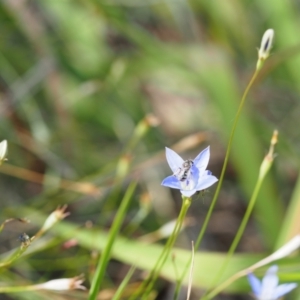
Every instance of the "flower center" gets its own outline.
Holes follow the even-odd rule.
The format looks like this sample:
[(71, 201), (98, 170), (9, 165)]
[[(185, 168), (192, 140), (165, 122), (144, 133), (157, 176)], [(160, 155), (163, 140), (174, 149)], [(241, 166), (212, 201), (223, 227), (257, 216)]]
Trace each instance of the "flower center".
[(196, 184), (195, 179), (194, 181), (193, 175), (192, 177), (190, 172), (189, 171), (188, 177), (184, 180), (180, 182), (181, 188), (183, 190), (193, 190), (195, 188)]

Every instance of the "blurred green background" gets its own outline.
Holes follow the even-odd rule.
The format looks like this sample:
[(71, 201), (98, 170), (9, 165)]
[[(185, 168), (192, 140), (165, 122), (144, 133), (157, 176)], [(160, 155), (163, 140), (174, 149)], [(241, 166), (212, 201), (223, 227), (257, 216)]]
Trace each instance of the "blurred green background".
[[(170, 147), (186, 158), (194, 157), (207, 145), (211, 146), (210, 170), (219, 178), (229, 134), (241, 96), (254, 71), (261, 38), (266, 29), (274, 28), (276, 36), (272, 55), (266, 63), (248, 97), (235, 138), (230, 162), (218, 203), (201, 249), (226, 252), (236, 232), (255, 184), (260, 164), (268, 150), (273, 130), (279, 130), (278, 155), (260, 193), (254, 213), (238, 251), (253, 253), (275, 250), (299, 231), (299, 194), (297, 186), (300, 138), (299, 124), (300, 50), (299, 26), (300, 8), (298, 1), (265, 0), (240, 1), (236, 0), (187, 1), (183, 0), (72, 0), (2, 0), (0, 4), (0, 84), (1, 140), (8, 140), (8, 161), (0, 169), (1, 200), (0, 205), (0, 219), (29, 217), (31, 224), (9, 223), (0, 236), (2, 259), (12, 249), (19, 246), (18, 236), (24, 232), (33, 236), (47, 216), (60, 205), (68, 204), (71, 215), (68, 220), (76, 228), (91, 228), (104, 232), (110, 227), (123, 194), (130, 180), (138, 180), (138, 186), (121, 233), (132, 241), (156, 229), (177, 216), (180, 205), (180, 193), (160, 186), (162, 179), (171, 173), (164, 158), (164, 146)], [(96, 261), (93, 245), (84, 243), (80, 238), (75, 247), (63, 247), (64, 243), (69, 237), (60, 228), (37, 242), (38, 248), (2, 272), (1, 285), (21, 285), (40, 282), (53, 278), (72, 277), (81, 273), (92, 276)], [(215, 190), (213, 186), (204, 196), (196, 197), (189, 215), (193, 220), (178, 242), (178, 246), (190, 249), (190, 240), (196, 238)], [(118, 261), (112, 262), (108, 270), (106, 288), (115, 288), (124, 276), (126, 268), (119, 262), (134, 263), (134, 258), (122, 258), (122, 249), (117, 249)], [(87, 295), (25, 294), (7, 295), (7, 299), (84, 299)], [(130, 160), (130, 168), (120, 177), (117, 169), (123, 156)], [(135, 135), (139, 122), (149, 127), (145, 134)], [(166, 295), (158, 294), (157, 299), (169, 299)], [(194, 282), (201, 287), (207, 283)], [(208, 272), (199, 267), (199, 272)]]

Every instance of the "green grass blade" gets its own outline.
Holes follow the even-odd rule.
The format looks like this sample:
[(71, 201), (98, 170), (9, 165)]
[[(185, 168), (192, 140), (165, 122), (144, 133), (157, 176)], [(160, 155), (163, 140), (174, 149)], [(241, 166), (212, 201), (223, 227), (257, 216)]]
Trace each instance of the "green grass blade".
[(90, 290), (89, 296), (88, 300), (92, 300), (96, 299), (98, 292), (103, 280), (109, 260), (111, 256), (111, 252), (126, 213), (131, 199), (136, 187), (136, 183), (134, 181), (129, 187), (122, 201), (119, 209), (117, 213), (111, 229), (108, 237), (107, 244), (104, 249), (97, 267), (92, 283)]

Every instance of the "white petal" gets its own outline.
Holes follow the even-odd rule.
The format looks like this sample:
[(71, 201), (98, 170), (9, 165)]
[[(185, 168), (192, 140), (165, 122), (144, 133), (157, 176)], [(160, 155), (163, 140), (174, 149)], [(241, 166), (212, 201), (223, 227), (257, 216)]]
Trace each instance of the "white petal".
[(266, 273), (262, 280), (262, 287), (261, 292), (259, 296), (259, 299), (273, 299), (273, 294), (278, 284), (278, 278), (277, 274), (278, 266), (274, 265), (269, 268)]
[(166, 158), (168, 163), (170, 167), (173, 172), (174, 173), (180, 166), (181, 168), (184, 161), (176, 152), (166, 147)]
[(259, 51), (259, 59), (263, 59), (264, 60), (268, 57), (273, 44), (274, 36), (274, 30), (272, 29), (268, 29), (264, 34), (262, 39), (261, 44)]
[(219, 180), (214, 176), (210, 175), (207, 175), (199, 177), (198, 183), (196, 187), (197, 191), (200, 191), (206, 189), (212, 185)]
[(197, 168), (201, 171), (206, 169), (209, 161), (210, 155), (210, 148), (209, 146), (201, 152), (194, 160), (194, 163)]
[(289, 283), (285, 284), (282, 284), (276, 287), (275, 291), (274, 292), (274, 298), (277, 299), (281, 298), (281, 297), (297, 287), (297, 284), (295, 283)]
[(185, 197), (190, 197), (196, 193), (198, 191), (195, 189), (191, 190), (180, 190), (182, 195), (187, 196)]

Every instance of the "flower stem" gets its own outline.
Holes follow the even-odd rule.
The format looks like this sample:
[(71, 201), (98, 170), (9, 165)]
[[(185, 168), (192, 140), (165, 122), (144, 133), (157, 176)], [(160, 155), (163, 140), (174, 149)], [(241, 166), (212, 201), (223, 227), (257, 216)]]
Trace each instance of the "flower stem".
[(191, 198), (183, 196), (183, 200), (181, 209), (175, 225), (174, 229), (165, 246), (154, 267), (148, 277), (141, 285), (134, 295), (128, 299), (134, 300), (138, 298), (139, 296), (143, 295), (141, 299), (147, 299), (148, 296), (156, 280), (159, 275), (161, 270), (169, 255), (178, 236), (180, 232), (187, 212), (190, 206), (191, 202)]
[(161, 270), (169, 255), (178, 236), (181, 230), (186, 214), (191, 203), (191, 198), (185, 197), (183, 195), (183, 200), (182, 207), (180, 213), (178, 217), (177, 223), (171, 236), (166, 246), (166, 251), (165, 255), (161, 258), (161, 263), (157, 269), (157, 270), (149, 284), (142, 298), (142, 300), (146, 300), (148, 296), (148, 295), (152, 288)]
[(12, 254), (10, 258), (9, 258), (5, 261), (4, 262), (0, 262), (0, 268), (8, 267), (10, 265), (16, 261), (27, 249), (30, 244), (31, 243), (25, 244), (27, 243), (24, 243)]
[[(216, 204), (220, 191), (223, 181), (228, 162), (233, 140), (237, 126), (245, 101), (250, 89), (255, 81), (260, 70), (255, 70), (253, 75), (244, 92), (239, 105), (234, 121), (231, 131), (224, 161), (221, 173), (215, 193), (210, 206), (202, 227), (195, 244), (195, 249), (198, 249), (201, 243), (203, 237), (208, 225), (213, 210)], [(186, 265), (183, 273), (176, 287), (175, 294), (179, 295), (179, 290), (183, 280), (188, 270), (190, 264), (190, 260)], [(178, 297), (174, 298), (177, 299)]]
[[(274, 159), (274, 147), (277, 142), (277, 137), (278, 133), (275, 129), (271, 141), (270, 149), (268, 153), (265, 157), (261, 165), (259, 175), (251, 198), (248, 205), (247, 209), (240, 226), (227, 254), (226, 260), (225, 260), (220, 269), (212, 285), (213, 287), (217, 283), (223, 274), (232, 256), (235, 251), (238, 244), (243, 234), (252, 212), (259, 192), (264, 179), (270, 169)], [(218, 291), (216, 291), (217, 289), (215, 288), (205, 296), (205, 295), (201, 298), (206, 300), (210, 299), (216, 295)]]
[(39, 289), (34, 285), (30, 285), (28, 286), (1, 286), (0, 289), (0, 293), (17, 293), (29, 291), (33, 291)]
[(121, 299), (122, 295), (132, 276), (135, 270), (135, 267), (131, 267), (127, 274), (122, 281), (116, 292), (113, 297), (112, 300), (117, 300)]
[(200, 233), (195, 244), (195, 247), (198, 248), (202, 240), (204, 233), (206, 230), (209, 221), (213, 210), (220, 192), (224, 177), (229, 158), (230, 153), (234, 136), (237, 126), (238, 121), (243, 107), (245, 102), (246, 97), (256, 78), (258, 74), (258, 71), (255, 71), (255, 72), (246, 88), (240, 103), (237, 113), (235, 117), (233, 126), (231, 132), (228, 144), (224, 161), (220, 177), (212, 202), (210, 206)]

